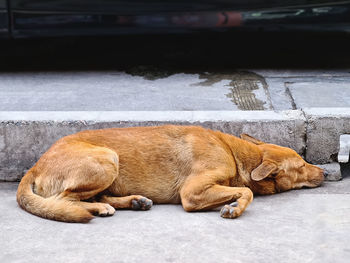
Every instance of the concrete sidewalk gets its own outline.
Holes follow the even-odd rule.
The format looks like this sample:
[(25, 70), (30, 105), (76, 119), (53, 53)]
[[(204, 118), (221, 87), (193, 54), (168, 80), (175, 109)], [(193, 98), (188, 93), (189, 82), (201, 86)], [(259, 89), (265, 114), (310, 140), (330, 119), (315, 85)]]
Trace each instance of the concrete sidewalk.
[(339, 182), (326, 182), (321, 188), (296, 190), (271, 196), (257, 197), (241, 217), (234, 219), (224, 219), (219, 216), (219, 211), (187, 213), (178, 205), (155, 205), (150, 211), (138, 211), (118, 210), (114, 216), (106, 218), (96, 218), (88, 224), (71, 224), (46, 220), (32, 215), (20, 209), (15, 200), (16, 183), (0, 183), (0, 226), (1, 230), (0, 243), (0, 262), (174, 262), (262, 262), (332, 262), (336, 263), (347, 262), (350, 256), (348, 241), (350, 234), (350, 176)]
[(243, 70), (224, 72), (202, 72), (194, 70), (189, 72), (184, 72), (142, 67), (130, 69), (126, 71), (107, 71), (77, 72), (73, 71), (59, 72), (32, 72), (0, 73), (0, 111), (213, 111), (228, 110), (232, 111), (241, 110), (289, 110), (314, 107), (350, 107), (350, 94), (349, 90), (350, 76), (350, 70), (321, 71)]
[(198, 72), (194, 70), (186, 72), (144, 67), (137, 67), (121, 71), (105, 71), (79, 72), (73, 71), (0, 73), (0, 158), (4, 161), (0, 162), (0, 180), (17, 181), (58, 138), (85, 129), (93, 129), (113, 127), (127, 127), (141, 125), (160, 125), (165, 124), (198, 125), (237, 135), (241, 133), (248, 133), (262, 140), (293, 148), (310, 162), (316, 164), (325, 164), (337, 161), (341, 134), (350, 134), (350, 73), (347, 69), (327, 71), (240, 70), (224, 72)]
[[(233, 134), (248, 133), (268, 142), (275, 143), (293, 148), (310, 162), (319, 164), (337, 161), (340, 134), (350, 134), (350, 70), (320, 71), (271, 71), (265, 70), (225, 72), (181, 72), (141, 67), (124, 71), (66, 72), (34, 72), (0, 73), (0, 180), (18, 181), (23, 175), (58, 138), (85, 129), (170, 124), (199, 125)], [(326, 182), (323, 187), (293, 191), (271, 196), (257, 197), (241, 217), (233, 220), (221, 219), (218, 211), (187, 213), (178, 205), (155, 205), (150, 211), (140, 212), (123, 210), (108, 218), (96, 218), (88, 224), (70, 224), (51, 221), (36, 217), (20, 209), (15, 200), (17, 183), (0, 182), (0, 252), (0, 262), (229, 262), (348, 262), (350, 251), (347, 244), (350, 233), (350, 166), (343, 174), (348, 176), (338, 182)]]

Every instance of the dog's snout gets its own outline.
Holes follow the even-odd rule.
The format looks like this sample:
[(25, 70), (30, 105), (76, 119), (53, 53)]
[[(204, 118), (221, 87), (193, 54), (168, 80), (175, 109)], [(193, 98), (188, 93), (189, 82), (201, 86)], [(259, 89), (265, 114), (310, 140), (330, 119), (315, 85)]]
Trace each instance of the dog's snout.
[(313, 166), (317, 169), (317, 171), (320, 177), (325, 177), (328, 173), (328, 171), (324, 169), (317, 166)]
[(314, 180), (314, 181), (316, 185), (316, 186), (320, 186), (323, 182), (325, 178), (326, 174), (327, 176), (327, 171), (322, 169), (319, 173), (318, 177), (315, 179)]
[(325, 178), (325, 176), (323, 172), (320, 176), (319, 184), (317, 185), (320, 185), (324, 182)]
[(321, 168), (316, 166), (312, 166), (312, 168), (309, 173), (308, 176), (308, 181), (310, 185), (311, 183), (311, 187), (316, 187), (322, 185), (322, 184), (324, 180), (326, 175), (327, 175), (327, 171)]
[(319, 177), (323, 178), (328, 175), (328, 171), (324, 169), (317, 166), (314, 167), (318, 170)]

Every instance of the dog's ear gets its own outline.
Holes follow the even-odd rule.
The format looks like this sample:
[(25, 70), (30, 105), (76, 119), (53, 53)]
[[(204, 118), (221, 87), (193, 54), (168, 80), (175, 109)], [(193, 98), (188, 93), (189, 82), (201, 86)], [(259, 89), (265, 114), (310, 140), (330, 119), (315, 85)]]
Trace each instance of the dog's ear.
[(264, 142), (257, 139), (247, 134), (242, 134), (240, 135), (241, 139), (248, 141), (257, 145), (265, 144), (264, 143)]
[(277, 172), (278, 168), (277, 166), (274, 162), (267, 160), (265, 161), (264, 161), (256, 168), (252, 171), (251, 176), (252, 180), (257, 181), (258, 181), (262, 180), (268, 176), (272, 173)]

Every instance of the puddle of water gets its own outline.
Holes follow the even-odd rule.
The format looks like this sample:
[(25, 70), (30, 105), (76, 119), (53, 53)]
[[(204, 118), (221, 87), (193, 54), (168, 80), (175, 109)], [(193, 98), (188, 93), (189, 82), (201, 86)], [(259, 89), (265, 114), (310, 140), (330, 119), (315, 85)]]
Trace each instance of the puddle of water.
[(205, 80), (196, 85), (210, 86), (224, 79), (232, 81), (229, 84), (229, 91), (226, 95), (239, 109), (244, 110), (261, 110), (272, 109), (270, 101), (266, 82), (264, 78), (254, 73), (250, 72), (236, 71), (238, 72), (224, 73), (204, 73), (200, 74), (199, 78)]
[(139, 66), (130, 69), (125, 72), (129, 74), (143, 77), (148, 80), (155, 80), (169, 77), (174, 74), (182, 73), (189, 74), (198, 74), (199, 79), (203, 81), (191, 85), (202, 86), (211, 86), (223, 80), (229, 80), (228, 89), (229, 93), (225, 94), (240, 110), (271, 110), (272, 106), (266, 81), (263, 77), (255, 73), (247, 71), (216, 72), (190, 71), (183, 71), (171, 69), (163, 69), (151, 66)]
[(230, 93), (226, 94), (227, 97), (231, 99), (231, 101), (237, 105), (239, 109), (244, 110), (264, 110), (264, 104), (266, 103), (256, 98), (256, 94), (255, 96), (254, 91), (259, 89), (258, 84), (260, 83), (253, 81), (243, 81), (237, 80), (239, 81), (233, 80), (235, 81), (231, 81), (230, 86), (232, 86), (232, 88), (230, 88)]

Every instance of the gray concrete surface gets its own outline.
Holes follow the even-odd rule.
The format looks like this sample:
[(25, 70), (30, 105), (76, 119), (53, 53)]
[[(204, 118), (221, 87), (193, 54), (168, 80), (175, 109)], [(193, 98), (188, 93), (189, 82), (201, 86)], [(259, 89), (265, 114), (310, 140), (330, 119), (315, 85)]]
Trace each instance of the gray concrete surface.
[(134, 111), (110, 112), (0, 112), (0, 159), (0, 180), (17, 181), (24, 175), (25, 171), (32, 167), (40, 157), (55, 141), (64, 136), (86, 129), (94, 129), (116, 127), (145, 126), (168, 124), (191, 125), (198, 125), (238, 136), (242, 133), (247, 133), (260, 139), (293, 148), (300, 154), (304, 153), (305, 141), (305, 120), (303, 114), (299, 111), (286, 111), (282, 112), (264, 111), (193, 111), (189, 112), (181, 111)]
[(316, 163), (328, 163), (334, 161), (336, 161), (339, 150), (339, 139), (341, 134), (350, 134), (350, 108), (307, 108), (302, 110), (304, 111), (307, 123), (307, 127), (306, 156), (305, 156), (308, 161)]
[(144, 67), (128, 71), (65, 71), (0, 73), (0, 111), (124, 111), (147, 110), (158, 111), (233, 110), (287, 110), (308, 107), (349, 107), (350, 95), (349, 91), (350, 75), (349, 70), (300, 70), (296, 71), (276, 70), (235, 70), (228, 72), (203, 72), (194, 70), (189, 72), (170, 71)]
[(333, 162), (331, 163), (330, 163), (318, 165), (320, 168), (324, 169), (324, 172), (325, 180), (330, 181), (338, 181), (342, 179), (341, 169), (341, 165), (337, 162)]
[(254, 70), (252, 71), (265, 79), (267, 85), (274, 110), (297, 109), (315, 107), (349, 107), (350, 95), (349, 88), (350, 90), (350, 71), (346, 69), (342, 70)]
[(340, 81), (314, 80), (311, 84), (310, 82), (292, 83), (288, 83), (287, 87), (290, 91), (295, 103), (297, 108), (324, 107), (350, 107), (350, 102), (349, 98), (350, 94), (350, 78), (346, 81), (342, 80)]
[(156, 205), (149, 211), (134, 211), (120, 210), (111, 218), (96, 218), (88, 224), (73, 224), (50, 221), (32, 215), (20, 209), (15, 200), (16, 183), (0, 183), (0, 230), (0, 262), (182, 262), (247, 262), (332, 262), (337, 263), (348, 262), (350, 251), (348, 243), (350, 234), (350, 177), (346, 178), (339, 182), (326, 182), (321, 188), (296, 190), (271, 196), (257, 197), (241, 217), (233, 220), (220, 218), (219, 211), (192, 213), (186, 213), (180, 205)]
[[(195, 74), (175, 73), (169, 76), (148, 78), (115, 71), (101, 72), (53, 72), (5, 73), (0, 73), (0, 110), (5, 111), (106, 111), (124, 111), (147, 110), (159, 111), (174, 110), (238, 110), (237, 104), (232, 101), (236, 96), (235, 91), (239, 92), (240, 88), (235, 83), (231, 85), (234, 74), (230, 76), (224, 74), (217, 76), (203, 74)], [(255, 100), (260, 100), (263, 106), (258, 109), (270, 108), (268, 98), (262, 84), (259, 83), (247, 91), (250, 95), (253, 106), (247, 109), (254, 109)]]
[[(44, 151), (58, 138), (84, 129), (89, 129), (143, 125), (158, 125), (171, 123), (184, 125), (193, 124), (224, 131), (236, 135), (245, 132), (266, 141), (294, 148), (299, 153), (304, 155), (307, 161), (317, 164), (322, 164), (336, 161), (339, 150), (339, 135), (350, 134), (349, 118), (350, 84), (350, 70), (301, 70), (297, 71), (277, 70), (234, 70), (227, 72), (198, 72), (194, 71), (183, 72), (141, 67), (127, 71), (68, 71), (0, 73), (0, 159), (0, 180), (14, 181), (20, 179), (24, 172), (31, 167)], [(299, 115), (298, 120), (291, 120), (287, 113)]]

